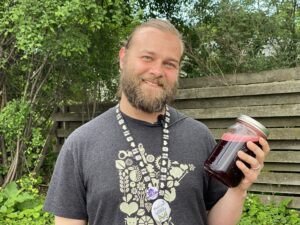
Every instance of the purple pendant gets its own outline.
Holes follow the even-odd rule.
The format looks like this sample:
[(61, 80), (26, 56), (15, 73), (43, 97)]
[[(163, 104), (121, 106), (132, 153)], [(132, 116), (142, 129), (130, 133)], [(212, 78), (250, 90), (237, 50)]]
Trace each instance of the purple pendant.
[(157, 188), (153, 187), (149, 187), (146, 192), (147, 199), (151, 200), (155, 200), (158, 196), (159, 193)]

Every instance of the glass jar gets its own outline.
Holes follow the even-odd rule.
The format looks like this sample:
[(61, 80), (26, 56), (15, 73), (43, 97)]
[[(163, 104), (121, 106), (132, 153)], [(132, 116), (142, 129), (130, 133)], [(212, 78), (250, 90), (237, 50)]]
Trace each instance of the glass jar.
[[(226, 132), (222, 135), (221, 139), (218, 143), (214, 148), (212, 152), (208, 158), (205, 162), (204, 167), (208, 174), (216, 178), (222, 182), (229, 187), (234, 187), (238, 185), (244, 177), (243, 173), (238, 168), (236, 165), (236, 161), (238, 160), (237, 152), (241, 150), (254, 157), (255, 157), (254, 153), (248, 149), (246, 144), (249, 140), (260, 146), (258, 141), (260, 137), (267, 138), (269, 134), (268, 129), (260, 123), (254, 119), (250, 117), (245, 115), (240, 115), (236, 120), (235, 124), (229, 127)], [(250, 169), (250, 165), (244, 162), (245, 163)]]

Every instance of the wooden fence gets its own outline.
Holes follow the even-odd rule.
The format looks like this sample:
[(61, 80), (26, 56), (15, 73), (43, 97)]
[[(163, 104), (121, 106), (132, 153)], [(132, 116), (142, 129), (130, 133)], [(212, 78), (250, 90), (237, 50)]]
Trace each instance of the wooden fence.
[[(264, 201), (273, 201), (278, 202), (285, 198), (289, 197), (293, 199), (289, 206), (300, 211), (300, 68), (294, 68), (250, 74), (241, 74), (184, 79), (180, 80), (180, 86), (174, 106), (180, 111), (206, 124), (211, 129), (217, 141), (228, 126), (234, 123), (236, 117), (243, 113), (256, 119), (269, 128), (270, 132), (269, 141), (272, 150), (266, 160), (265, 166), (257, 182), (252, 186), (251, 191), (259, 194)], [(58, 124), (58, 128), (56, 134), (58, 141), (58, 148), (72, 130), (113, 105), (110, 103), (99, 105), (95, 107), (85, 107), (71, 106), (65, 107), (58, 112), (54, 117)]]

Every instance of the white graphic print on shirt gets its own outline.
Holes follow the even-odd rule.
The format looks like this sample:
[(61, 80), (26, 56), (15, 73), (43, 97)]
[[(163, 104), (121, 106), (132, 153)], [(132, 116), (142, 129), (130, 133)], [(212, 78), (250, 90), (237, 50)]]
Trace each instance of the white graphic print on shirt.
[[(163, 223), (156, 221), (151, 217), (151, 210), (153, 202), (147, 198), (146, 193), (149, 187), (153, 187), (159, 189), (159, 183), (161, 162), (161, 155), (156, 158), (152, 155), (145, 152), (145, 150), (141, 144), (139, 144), (139, 149), (141, 158), (139, 162), (134, 158), (131, 150), (120, 150), (118, 156), (118, 160), (115, 161), (116, 167), (119, 171), (120, 190), (123, 195), (121, 204), (120, 205), (120, 210), (127, 215), (125, 222), (126, 225), (173, 225), (171, 216)], [(179, 186), (182, 180), (190, 171), (194, 171), (195, 167), (193, 164), (180, 164), (179, 162), (168, 159), (167, 172), (167, 186), (164, 190), (162, 197), (166, 202), (170, 203), (176, 199), (176, 187)], [(147, 173), (141, 170), (141, 168), (137, 163), (144, 163)], [(149, 176), (151, 179), (145, 179), (145, 176)]]

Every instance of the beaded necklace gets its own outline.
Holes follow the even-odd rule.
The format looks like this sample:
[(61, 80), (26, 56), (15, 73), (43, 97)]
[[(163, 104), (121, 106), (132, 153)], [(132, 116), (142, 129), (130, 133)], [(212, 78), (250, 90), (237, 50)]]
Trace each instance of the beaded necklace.
[(162, 222), (166, 221), (169, 217), (171, 211), (169, 205), (163, 198), (164, 194), (164, 190), (166, 186), (168, 168), (169, 138), (169, 131), (170, 115), (169, 108), (167, 105), (163, 125), (163, 130), (162, 147), (161, 152), (162, 152), (160, 164), (160, 172), (158, 188), (151, 184), (150, 172), (148, 170), (146, 166), (147, 165), (147, 161), (144, 156), (145, 149), (142, 144), (137, 145), (120, 111), (119, 103), (116, 107), (116, 118), (126, 140), (131, 148), (132, 155), (136, 162), (143, 176), (143, 180), (147, 186), (146, 195), (148, 200), (154, 200), (151, 211), (153, 218), (157, 221)]

